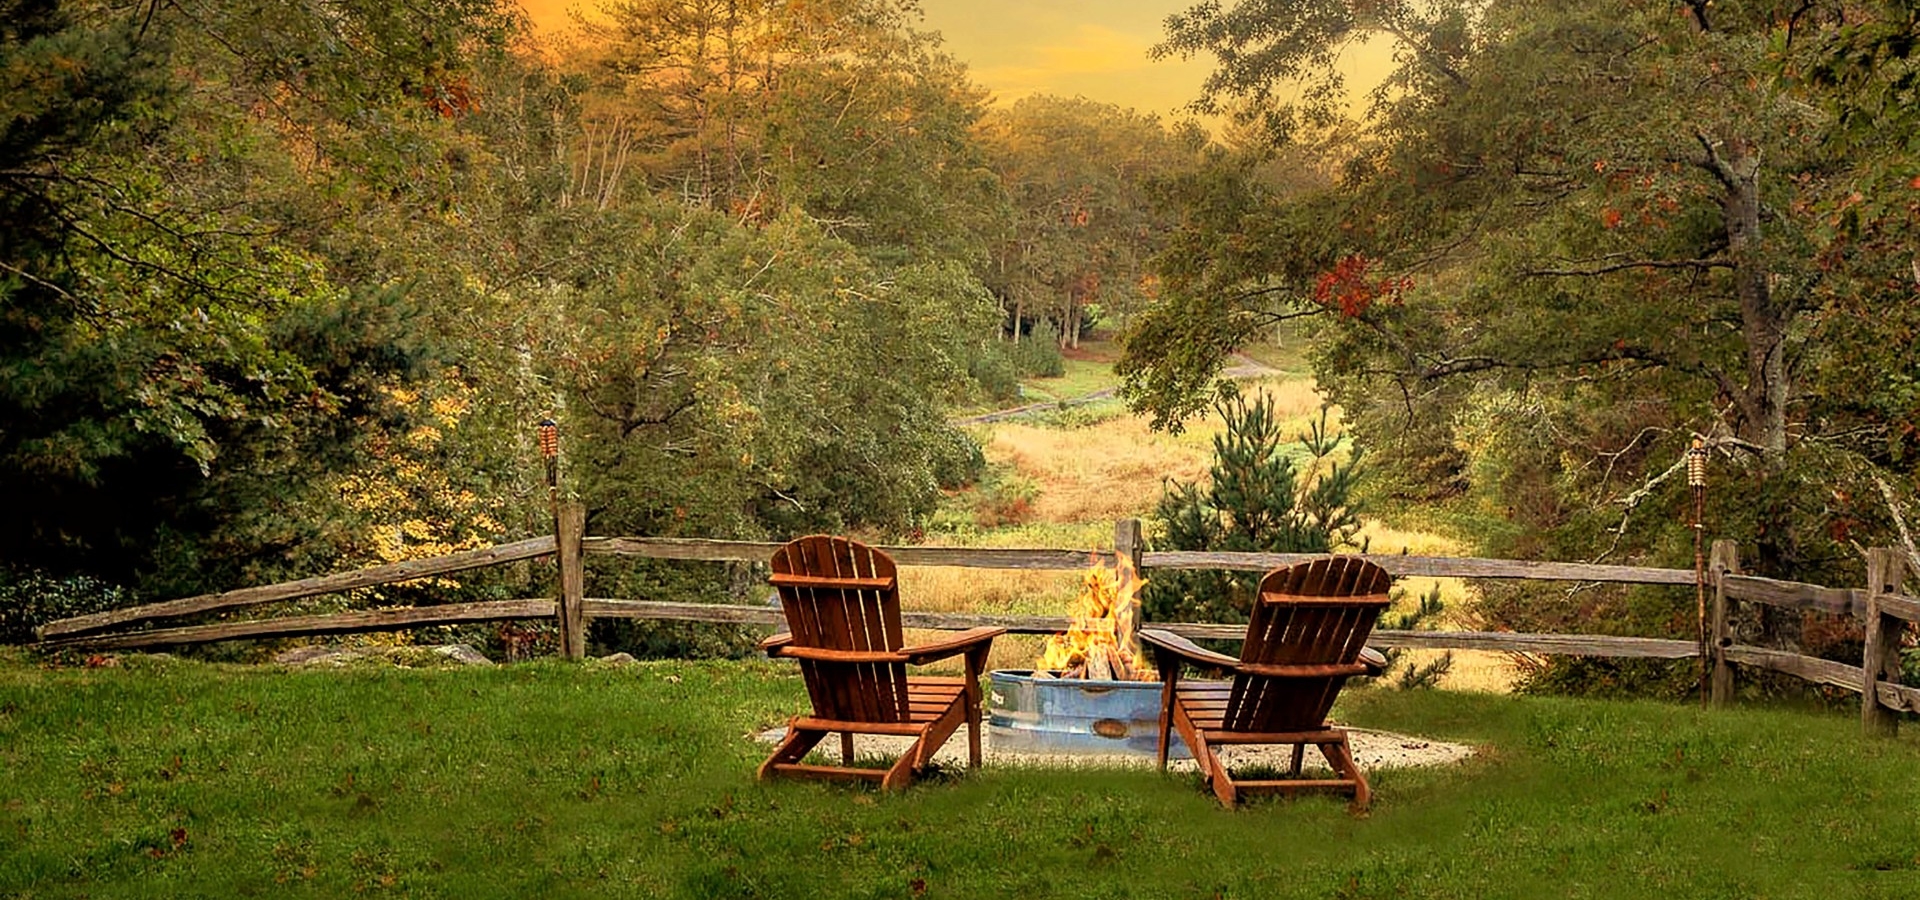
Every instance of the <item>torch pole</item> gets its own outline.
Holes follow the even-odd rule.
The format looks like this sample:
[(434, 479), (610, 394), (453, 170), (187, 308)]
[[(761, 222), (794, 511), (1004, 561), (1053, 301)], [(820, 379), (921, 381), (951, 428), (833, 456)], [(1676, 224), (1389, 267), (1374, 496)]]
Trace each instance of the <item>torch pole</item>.
[(1704, 529), (1703, 521), (1704, 509), (1705, 475), (1707, 452), (1702, 441), (1696, 438), (1687, 453), (1687, 471), (1692, 503), (1691, 526), (1694, 538), (1698, 652), (1697, 680), (1701, 703), (1704, 707), (1708, 702), (1708, 630), (1704, 587), (1705, 583)]

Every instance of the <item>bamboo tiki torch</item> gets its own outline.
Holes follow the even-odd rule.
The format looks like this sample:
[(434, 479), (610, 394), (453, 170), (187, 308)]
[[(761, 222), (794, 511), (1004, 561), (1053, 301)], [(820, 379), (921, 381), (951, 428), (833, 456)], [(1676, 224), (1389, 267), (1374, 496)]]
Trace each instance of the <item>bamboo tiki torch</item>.
[(539, 451), (545, 465), (545, 480), (548, 496), (550, 514), (556, 523), (558, 519), (557, 493), (557, 483), (559, 444), (557, 423), (552, 418), (542, 418), (536, 425)]

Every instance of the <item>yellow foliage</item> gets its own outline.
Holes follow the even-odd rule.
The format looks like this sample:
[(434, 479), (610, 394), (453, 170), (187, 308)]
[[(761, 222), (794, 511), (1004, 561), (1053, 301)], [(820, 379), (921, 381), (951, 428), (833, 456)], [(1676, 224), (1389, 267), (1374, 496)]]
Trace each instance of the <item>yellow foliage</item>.
[[(494, 510), (476, 493), (454, 484), (443, 467), (431, 459), (450, 431), (457, 429), (473, 407), (473, 389), (453, 378), (434, 385), (430, 398), (417, 389), (386, 387), (388, 399), (432, 416), (439, 424), (418, 425), (397, 438), (375, 441), (370, 464), (341, 478), (337, 485), (342, 502), (372, 522), (357, 540), (368, 562), (389, 563), (433, 557), (491, 545), (502, 530)], [(421, 583), (457, 588), (458, 580), (440, 576)], [(378, 589), (362, 593), (368, 598), (378, 597)]]

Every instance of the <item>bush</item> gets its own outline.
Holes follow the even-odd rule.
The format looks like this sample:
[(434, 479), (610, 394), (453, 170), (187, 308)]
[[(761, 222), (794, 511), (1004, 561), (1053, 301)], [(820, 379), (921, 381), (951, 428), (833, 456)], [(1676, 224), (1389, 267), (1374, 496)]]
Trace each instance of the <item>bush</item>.
[(83, 575), (55, 577), (36, 571), (0, 571), (0, 643), (18, 644), (36, 641), (35, 629), (51, 621), (105, 611), (131, 604), (134, 600), (126, 589)]
[(1065, 374), (1064, 358), (1059, 350), (1060, 332), (1051, 322), (1040, 321), (1033, 326), (1026, 336), (1011, 345), (1009, 355), (1019, 375), (1035, 377), (1059, 377)]
[(986, 473), (987, 463), (983, 452), (978, 442), (969, 434), (957, 428), (952, 428), (945, 431), (946, 440), (937, 449), (933, 461), (933, 476), (941, 490), (954, 490), (977, 481)]
[(1012, 472), (1002, 472), (981, 483), (976, 495), (974, 518), (976, 526), (983, 530), (1027, 523), (1034, 518), (1033, 504), (1039, 495), (1039, 486), (1032, 478)]
[(995, 400), (1011, 400), (1019, 396), (1020, 391), (1018, 367), (1010, 354), (1006, 344), (996, 342), (985, 345), (969, 362), (968, 367), (970, 377), (987, 396)]

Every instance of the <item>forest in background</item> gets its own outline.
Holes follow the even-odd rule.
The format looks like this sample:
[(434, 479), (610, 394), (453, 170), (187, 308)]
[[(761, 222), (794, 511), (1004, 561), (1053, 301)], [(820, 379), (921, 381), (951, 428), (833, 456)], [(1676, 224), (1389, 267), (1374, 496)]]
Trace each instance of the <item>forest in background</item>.
[[(546, 495), (531, 423), (551, 415), (564, 433), (564, 491), (587, 502), (590, 532), (770, 539), (823, 529), (910, 536), (948, 490), (980, 477), (981, 452), (948, 414), (1005, 400), (1095, 324), (1124, 322), (1128, 400), (1168, 429), (1207, 406), (1229, 354), (1284, 324), (1310, 337), (1316, 378), (1371, 459), (1359, 490), (1380, 508), (1426, 518), (1486, 556), (1690, 563), (1682, 453), (1696, 437), (1714, 453), (1709, 528), (1753, 546), (1752, 569), (1827, 583), (1858, 582), (1859, 547), (1904, 544), (1920, 478), (1919, 11), (1911, 0), (1857, 3), (1243, 0), (1203, 4), (1172, 18), (1160, 53), (1210, 55), (1219, 66), (1195, 110), (1222, 117), (1219, 135), (1083, 100), (1039, 97), (995, 107), (904, 0), (614, 0), (564, 39), (543, 41), (494, 3), (0, 0), (0, 480), (11, 492), (0, 552), (16, 593), (95, 604), (180, 595), (476, 546), (546, 530)], [(1668, 598), (1600, 588), (1573, 605), (1589, 629), (1662, 633), (1685, 625)], [(1336, 64), (1344, 44), (1395, 40), (1403, 65), (1352, 118)], [(1536, 606), (1491, 591), (1496, 625), (1553, 631)], [(625, 594), (724, 590), (640, 569)]]
[[(1740, 541), (1748, 571), (1827, 584), (1860, 584), (1865, 546), (1899, 546), (1919, 564), (1913, 533), (1920, 465), (1920, 5), (1911, 1), (1500, 0), (1244, 0), (1196, 5), (1171, 19), (1159, 54), (1207, 56), (1218, 64), (1198, 107), (1227, 115), (1251, 138), (1169, 191), (1183, 218), (1155, 266), (1163, 298), (1134, 321), (1122, 367), (1130, 400), (1169, 426), (1207, 401), (1209, 381), (1233, 348), (1285, 321), (1313, 321), (1315, 377), (1372, 457), (1374, 497), (1450, 528), (1487, 556), (1691, 565), (1694, 553), (1684, 456), (1695, 440), (1709, 453), (1706, 534)], [(1519, 589), (1488, 585), (1479, 612), (1495, 628), (1691, 634), (1693, 610), (1655, 592), (1584, 586), (1553, 603)], [(1359, 40), (1393, 40), (1400, 65), (1351, 121), (1338, 61), (1342, 48)], [(1765, 637), (1844, 654), (1850, 623), (1784, 612), (1742, 625)], [(1320, 185), (1287, 186), (1270, 168), (1303, 152), (1326, 174)]]
[(591, 11), (565, 38), (539, 41), (521, 17), (492, 3), (0, 0), (0, 402), (0, 480), (11, 494), (0, 549), (19, 594), (170, 597), (476, 546), (549, 529), (534, 422), (552, 416), (563, 434), (563, 492), (587, 503), (593, 533), (753, 538), (850, 529), (900, 535), (922, 524), (941, 492), (978, 477), (982, 455), (948, 412), (1013, 399), (1021, 372), (1053, 365), (1092, 323), (1144, 304), (1152, 288), (1144, 268), (1169, 220), (1146, 197), (1150, 180), (1196, 163), (1205, 135), (1091, 101), (1038, 97), (995, 109), (904, 0), (618, 0)]

